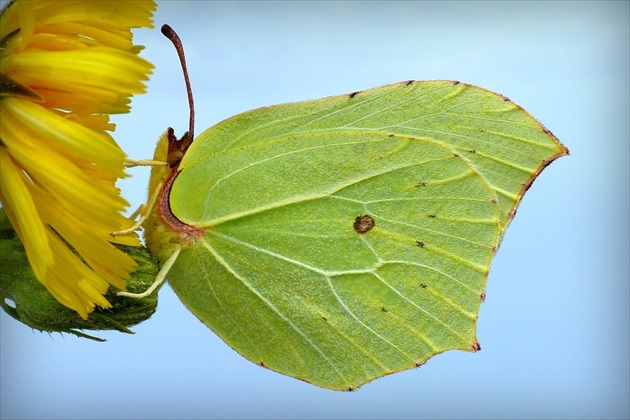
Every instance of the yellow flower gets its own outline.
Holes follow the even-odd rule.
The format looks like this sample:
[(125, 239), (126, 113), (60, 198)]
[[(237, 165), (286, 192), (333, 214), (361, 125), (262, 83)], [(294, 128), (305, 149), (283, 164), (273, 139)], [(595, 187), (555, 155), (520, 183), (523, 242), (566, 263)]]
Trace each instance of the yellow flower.
[(144, 82), (154, 66), (137, 56), (142, 47), (133, 45), (131, 28), (152, 27), (153, 1), (66, 1), (18, 0), (8, 4), (0, 18), (0, 201), (23, 244), (35, 276), (57, 300), (86, 318), (96, 305), (106, 308), (110, 305), (103, 295), (110, 285), (122, 290), (135, 262), (112, 244), (140, 245), (136, 236), (111, 237), (110, 233), (131, 227), (133, 222), (122, 214), (128, 205), (114, 183), (123, 176), (125, 155), (108, 132), (114, 130), (107, 114), (128, 112), (131, 95), (145, 92)]

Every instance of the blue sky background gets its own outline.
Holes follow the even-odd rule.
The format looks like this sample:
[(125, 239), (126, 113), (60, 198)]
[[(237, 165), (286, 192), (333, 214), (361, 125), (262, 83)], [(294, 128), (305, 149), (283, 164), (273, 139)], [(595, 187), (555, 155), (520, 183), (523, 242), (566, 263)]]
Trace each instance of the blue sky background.
[[(475, 354), (454, 351), (436, 356), (421, 368), (381, 378), (352, 393), (327, 391), (258, 367), (234, 352), (184, 308), (167, 285), (161, 290), (158, 313), (134, 329), (137, 334), (101, 333), (108, 341), (100, 344), (66, 335), (39, 333), (0, 313), (0, 417), (5, 418), (584, 418), (629, 418), (629, 397), (629, 39), (629, 2), (415, 2), (235, 3), (171, 1), (159, 3), (155, 27), (168, 22), (184, 41), (196, 101), (197, 133), (229, 116), (260, 106), (341, 94), (408, 79), (455, 79), (484, 87), (508, 96), (548, 127), (572, 152), (546, 169), (527, 193), (495, 259), (488, 280), (486, 300), (480, 311), (477, 335), (483, 350)], [(179, 136), (188, 125), (188, 110), (180, 68), (172, 45), (156, 29), (138, 31), (136, 41), (147, 46), (144, 56), (157, 65), (146, 95), (135, 98), (132, 113), (117, 118), (116, 137), (132, 158), (150, 158), (158, 136), (171, 125)], [(132, 178), (120, 183), (124, 194), (136, 208), (145, 198), (149, 169), (135, 167)]]

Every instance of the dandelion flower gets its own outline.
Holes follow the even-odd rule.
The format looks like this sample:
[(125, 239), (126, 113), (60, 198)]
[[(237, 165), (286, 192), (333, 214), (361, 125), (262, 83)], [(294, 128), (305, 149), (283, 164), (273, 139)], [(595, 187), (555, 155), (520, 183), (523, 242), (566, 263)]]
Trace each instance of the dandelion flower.
[(140, 245), (137, 236), (112, 237), (109, 233), (130, 228), (133, 222), (122, 214), (128, 205), (114, 183), (124, 175), (125, 155), (108, 132), (115, 130), (108, 114), (128, 112), (131, 95), (145, 92), (144, 82), (154, 66), (137, 56), (142, 47), (133, 44), (131, 28), (152, 27), (153, 1), (67, 1), (17, 0), (7, 5), (0, 16), (0, 201), (25, 248), (27, 256), (36, 277), (58, 301), (86, 318), (96, 305), (106, 308), (111, 306), (104, 296), (110, 285), (122, 290), (135, 262), (113, 244)]

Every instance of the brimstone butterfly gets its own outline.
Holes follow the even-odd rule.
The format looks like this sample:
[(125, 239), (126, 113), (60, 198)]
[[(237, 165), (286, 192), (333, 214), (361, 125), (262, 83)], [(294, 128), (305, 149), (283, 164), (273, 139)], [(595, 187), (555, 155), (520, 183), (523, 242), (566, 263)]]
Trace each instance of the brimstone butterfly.
[(475, 332), (478, 310), (483, 298), (490, 263), (525, 191), (546, 166), (569, 151), (543, 126), (510, 99), (484, 89), (455, 81), (406, 81), (341, 96), (261, 108), (232, 117), (206, 130), (196, 139), (177, 142), (170, 130), (158, 143), (154, 160), (169, 161), (171, 166), (152, 169), (151, 191), (160, 185), (156, 205), (145, 225), (146, 245), (167, 269), (169, 282), (186, 307), (241, 355), (257, 364), (326, 388), (348, 391), (380, 376), (421, 365), (434, 354), (452, 349), (479, 350)]

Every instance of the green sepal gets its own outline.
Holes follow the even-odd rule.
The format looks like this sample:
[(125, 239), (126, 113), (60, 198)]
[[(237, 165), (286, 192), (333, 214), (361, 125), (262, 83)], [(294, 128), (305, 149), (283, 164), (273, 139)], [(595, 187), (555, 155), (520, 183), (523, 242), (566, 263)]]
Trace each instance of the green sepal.
[[(77, 330), (113, 330), (133, 334), (129, 328), (150, 318), (157, 309), (158, 289), (149, 296), (141, 299), (119, 296), (111, 288), (105, 296), (112, 305), (109, 309), (96, 308), (85, 321), (77, 313), (58, 302), (36, 278), (32, 271), (23, 246), (9, 222), (3, 209), (0, 209), (0, 285), (0, 304), (6, 313), (26, 325), (43, 332), (63, 332), (98, 341), (106, 340), (86, 334)], [(157, 262), (144, 247), (135, 247), (121, 246), (120, 248), (137, 262), (138, 266), (127, 282), (127, 292), (141, 293), (151, 286), (159, 270)]]

